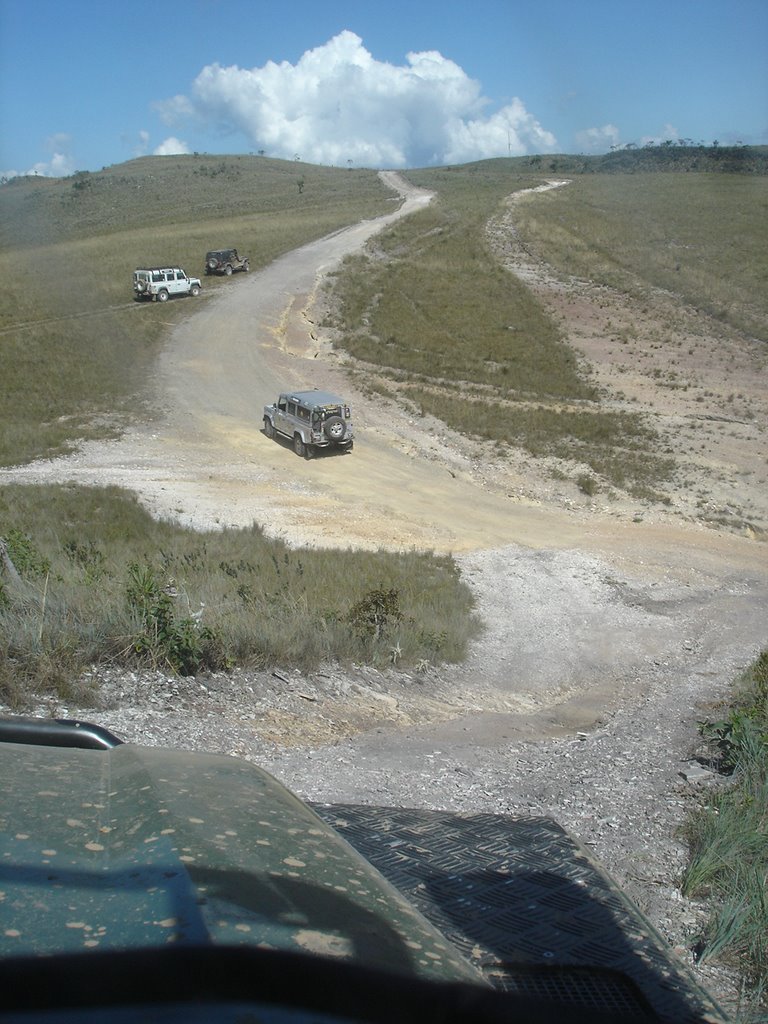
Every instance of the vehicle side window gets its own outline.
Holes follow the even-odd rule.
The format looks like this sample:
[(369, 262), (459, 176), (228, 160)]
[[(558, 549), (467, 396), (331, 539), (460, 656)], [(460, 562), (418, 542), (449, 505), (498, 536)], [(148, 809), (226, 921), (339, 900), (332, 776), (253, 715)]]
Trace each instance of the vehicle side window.
[(159, 282), (163, 281), (163, 276), (161, 272), (152, 272), (152, 278), (153, 282)]
[(177, 271), (176, 275), (176, 279), (179, 280), (185, 280), (186, 276), (184, 272), (182, 271)]
[(285, 412), (287, 408), (287, 404), (286, 400), (279, 400), (277, 406), (280, 411)]
[(303, 420), (309, 421), (310, 417), (310, 413), (308, 409), (302, 406), (297, 406), (297, 416)]
[(288, 402), (288, 408), (287, 410), (289, 415), (296, 416), (296, 405), (292, 402)]

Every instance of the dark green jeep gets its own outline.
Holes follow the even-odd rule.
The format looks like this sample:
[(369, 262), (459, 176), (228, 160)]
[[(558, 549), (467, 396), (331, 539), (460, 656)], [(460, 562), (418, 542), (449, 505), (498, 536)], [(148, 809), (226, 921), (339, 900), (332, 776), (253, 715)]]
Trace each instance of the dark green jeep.
[(553, 821), (360, 806), (307, 806), (261, 769), (235, 758), (129, 745), (97, 726), (75, 721), (9, 718), (0, 720), (0, 1021), (51, 1024), (70, 1022), (287, 1022), (412, 1021), (481, 1022), (723, 1021), (723, 1015), (589, 855)]

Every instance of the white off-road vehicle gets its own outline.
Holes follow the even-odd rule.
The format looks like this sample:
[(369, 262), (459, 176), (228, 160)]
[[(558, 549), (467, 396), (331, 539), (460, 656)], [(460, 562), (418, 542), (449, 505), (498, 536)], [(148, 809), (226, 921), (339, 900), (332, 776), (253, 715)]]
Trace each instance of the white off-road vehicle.
[(349, 405), (341, 398), (331, 393), (319, 390), (281, 393), (276, 403), (264, 406), (264, 431), (267, 437), (272, 438), (279, 435), (292, 441), (294, 450), (299, 457), (312, 458), (319, 450), (333, 448), (338, 450), (351, 451), (353, 447), (353, 430)]
[(137, 268), (133, 275), (133, 288), (136, 299), (141, 300), (147, 299), (162, 302), (167, 301), (170, 297), (180, 295), (190, 295), (197, 296), (201, 290), (201, 282), (199, 278), (188, 277), (183, 269), (176, 267), (169, 267), (163, 268), (153, 267), (151, 268)]

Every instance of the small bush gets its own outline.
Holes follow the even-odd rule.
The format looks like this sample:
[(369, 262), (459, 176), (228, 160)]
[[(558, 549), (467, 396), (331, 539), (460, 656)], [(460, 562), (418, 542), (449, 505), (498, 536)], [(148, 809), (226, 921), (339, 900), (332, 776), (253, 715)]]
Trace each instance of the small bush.
[(712, 743), (714, 763), (732, 776), (728, 789), (719, 790), (687, 821), (685, 831), (690, 846), (690, 860), (683, 877), (682, 888), (685, 895), (707, 895), (714, 908), (698, 944), (701, 959), (722, 958), (739, 966), (753, 986), (755, 1003), (765, 1011), (768, 1007), (768, 903), (765, 892), (765, 881), (768, 876), (768, 843), (765, 836), (768, 817), (768, 649), (762, 652), (735, 686), (733, 710), (721, 721), (700, 723), (700, 731)]
[(364, 639), (375, 640), (391, 637), (392, 631), (404, 619), (399, 607), (399, 593), (394, 589), (378, 589), (370, 592), (354, 605), (348, 614), (347, 619), (353, 627)]
[(576, 481), (578, 489), (584, 494), (588, 496), (593, 496), (599, 489), (599, 484), (595, 478), (587, 474), (580, 474)]
[(213, 669), (221, 667), (220, 641), (212, 629), (202, 625), (201, 618), (202, 612), (179, 619), (174, 604), (175, 591), (171, 584), (162, 588), (152, 568), (134, 563), (129, 566), (126, 593), (129, 608), (139, 619), (138, 630), (131, 640), (131, 648), (141, 660), (147, 657), (153, 666), (164, 665), (182, 675), (193, 675), (202, 668)]

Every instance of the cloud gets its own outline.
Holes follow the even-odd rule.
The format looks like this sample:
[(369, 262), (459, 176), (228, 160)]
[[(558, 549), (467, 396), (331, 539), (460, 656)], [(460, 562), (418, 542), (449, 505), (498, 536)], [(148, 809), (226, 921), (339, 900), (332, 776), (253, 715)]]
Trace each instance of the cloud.
[(590, 128), (576, 133), (575, 140), (579, 151), (585, 153), (602, 153), (617, 146), (619, 142), (619, 129), (612, 124), (607, 124), (601, 127)]
[(165, 140), (153, 150), (153, 155), (171, 155), (188, 154), (190, 151), (187, 143), (172, 136)]
[(57, 133), (45, 139), (45, 147), (50, 153), (49, 159), (37, 162), (29, 168), (23, 171), (11, 170), (0, 172), (0, 179), (5, 180), (24, 175), (51, 177), (65, 177), (74, 173), (76, 169), (74, 159), (71, 152), (72, 139), (67, 133)]
[(270, 62), (259, 68), (223, 67), (216, 63), (204, 67), (193, 83), (189, 97), (180, 95), (154, 105), (171, 127), (190, 122), (205, 131), (244, 135), (252, 149), (290, 159), (296, 157), (320, 164), (399, 167), (460, 162), (483, 158), (555, 150), (557, 141), (527, 110), (520, 99), (487, 116), (488, 101), (477, 84), (459, 66), (436, 51), (410, 52), (401, 66), (375, 60), (355, 33), (345, 30), (320, 47), (305, 52), (296, 64)]
[(677, 142), (679, 139), (679, 134), (676, 128), (670, 124), (666, 124), (659, 135), (653, 135), (643, 136), (641, 140), (641, 145), (657, 145), (665, 141), (672, 141)]

